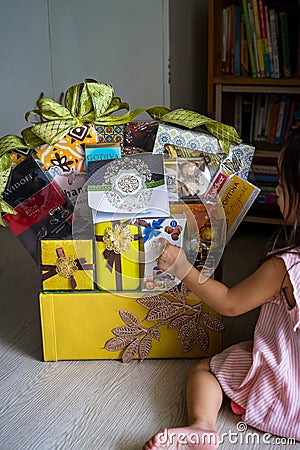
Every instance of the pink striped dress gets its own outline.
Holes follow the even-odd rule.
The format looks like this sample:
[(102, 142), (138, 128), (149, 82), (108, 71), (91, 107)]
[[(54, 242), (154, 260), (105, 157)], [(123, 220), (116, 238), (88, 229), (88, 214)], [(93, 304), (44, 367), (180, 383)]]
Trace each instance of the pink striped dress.
[(292, 309), (288, 304), (282, 290), (267, 303), (262, 306), (255, 329), (253, 342), (244, 342), (232, 346), (211, 359), (211, 370), (217, 378), (223, 390), (227, 396), (245, 410), (242, 418), (248, 425), (273, 435), (300, 440), (300, 257), (294, 253), (287, 253), (282, 255), (293, 286), (296, 304)]

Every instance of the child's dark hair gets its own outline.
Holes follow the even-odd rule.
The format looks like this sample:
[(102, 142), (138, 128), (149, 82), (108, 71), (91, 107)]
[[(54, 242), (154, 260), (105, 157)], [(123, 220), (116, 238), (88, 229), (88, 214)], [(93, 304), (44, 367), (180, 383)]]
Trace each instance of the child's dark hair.
[(300, 128), (298, 128), (290, 134), (284, 143), (280, 152), (278, 160), (278, 169), (280, 182), (284, 187), (284, 200), (285, 204), (288, 204), (288, 209), (287, 220), (292, 214), (294, 215), (292, 224), (281, 226), (279, 230), (275, 233), (271, 250), (266, 256), (271, 256), (296, 249), (298, 247), (300, 253)]

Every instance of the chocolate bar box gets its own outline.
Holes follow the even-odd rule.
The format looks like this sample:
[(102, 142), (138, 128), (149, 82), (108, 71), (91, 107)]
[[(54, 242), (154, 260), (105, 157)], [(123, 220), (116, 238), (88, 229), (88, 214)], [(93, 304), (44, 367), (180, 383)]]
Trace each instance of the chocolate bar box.
[(50, 237), (59, 239), (71, 237), (72, 233), (72, 219), (73, 209), (72, 205), (54, 181), (49, 178), (36, 160), (30, 156), (12, 170), (11, 176), (3, 195), (4, 200), (14, 208), (16, 214), (5, 214), (2, 219), (17, 237), (36, 262), (39, 262), (39, 253), (38, 242), (41, 237)]

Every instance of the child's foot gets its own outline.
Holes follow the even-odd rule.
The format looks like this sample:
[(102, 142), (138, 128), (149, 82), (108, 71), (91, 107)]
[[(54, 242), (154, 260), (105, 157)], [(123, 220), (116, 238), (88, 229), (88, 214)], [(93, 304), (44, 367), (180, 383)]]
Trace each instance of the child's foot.
[(215, 431), (203, 430), (192, 427), (180, 428), (166, 429), (156, 434), (144, 445), (143, 450), (147, 450), (166, 449), (170, 446), (174, 446), (174, 448), (185, 450), (213, 450), (218, 448), (220, 436)]

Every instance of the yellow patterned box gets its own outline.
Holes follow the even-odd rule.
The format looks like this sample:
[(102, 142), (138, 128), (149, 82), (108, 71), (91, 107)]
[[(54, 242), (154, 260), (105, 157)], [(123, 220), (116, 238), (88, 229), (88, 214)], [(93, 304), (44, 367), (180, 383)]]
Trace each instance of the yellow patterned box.
[(44, 144), (35, 149), (35, 154), (41, 162), (50, 177), (54, 179), (66, 196), (75, 204), (79, 195), (84, 191), (84, 186), (86, 182), (87, 178), (85, 167), (85, 144), (93, 144), (97, 143), (98, 135), (95, 129), (94, 125), (82, 125), (70, 130), (66, 135), (53, 145)]
[(115, 221), (111, 222), (103, 222), (95, 224), (94, 228), (96, 244), (95, 252), (96, 268), (96, 282), (99, 289), (110, 291), (133, 291), (139, 289), (140, 285), (141, 272), (142, 238), (139, 227), (131, 224), (125, 221)]
[(42, 239), (40, 242), (41, 263), (40, 261), (42, 291), (59, 291), (94, 290), (94, 274), (93, 251), (93, 244), (92, 240), (50, 240)]
[(93, 144), (97, 143), (98, 135), (95, 129), (94, 125), (82, 125), (71, 130), (61, 139), (54, 145), (45, 144), (35, 149), (36, 154), (45, 168), (52, 176), (58, 174), (66, 174), (72, 170), (78, 172), (85, 172), (85, 144)]
[(211, 356), (221, 351), (221, 339), (223, 327), (221, 317), (181, 285), (167, 294), (145, 295), (139, 292), (110, 293), (106, 292), (40, 293), (40, 306), (44, 361), (100, 359), (120, 359), (124, 362), (128, 362), (135, 358), (143, 359), (148, 358), (198, 358)]

